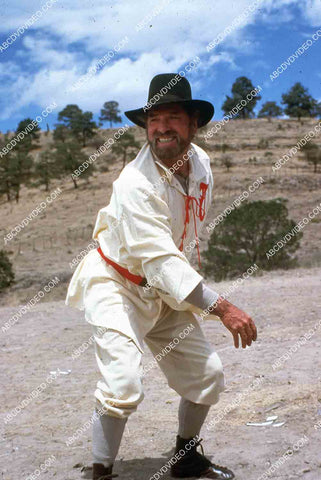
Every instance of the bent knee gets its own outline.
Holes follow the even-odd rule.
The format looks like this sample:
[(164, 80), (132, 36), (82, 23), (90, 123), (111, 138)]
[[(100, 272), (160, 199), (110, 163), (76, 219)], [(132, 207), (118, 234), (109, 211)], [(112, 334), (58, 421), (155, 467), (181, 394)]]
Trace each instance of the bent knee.
[(122, 374), (121, 378), (117, 378), (117, 382), (109, 385), (111, 388), (113, 398), (117, 399), (117, 401), (123, 404), (138, 404), (142, 401), (144, 397), (142, 381), (140, 376), (136, 369), (128, 369)]
[(127, 402), (130, 401), (137, 404), (143, 400), (144, 395), (143, 390), (143, 386), (141, 380), (139, 376), (136, 372), (126, 372), (126, 377), (123, 382), (120, 383), (118, 391), (119, 395), (119, 399)]
[(210, 380), (210, 382), (217, 391), (223, 391), (225, 386), (223, 366), (221, 361), (217, 353), (213, 352), (213, 354), (209, 357), (208, 368), (208, 376)]

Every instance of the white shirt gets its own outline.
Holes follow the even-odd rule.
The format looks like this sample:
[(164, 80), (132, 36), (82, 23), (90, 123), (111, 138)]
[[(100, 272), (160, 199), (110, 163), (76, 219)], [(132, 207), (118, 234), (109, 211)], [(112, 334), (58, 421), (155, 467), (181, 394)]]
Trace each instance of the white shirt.
[[(203, 278), (188, 262), (195, 251), (195, 229), (193, 212), (191, 206), (189, 212), (189, 221), (187, 225), (183, 251), (179, 250), (184, 229), (185, 213), (185, 193), (181, 184), (170, 169), (154, 157), (147, 141), (134, 160), (127, 165), (113, 184), (113, 190), (109, 204), (99, 210), (92, 238), (98, 240), (104, 255), (136, 275), (144, 276), (165, 302), (177, 309)], [(189, 195), (200, 198), (202, 183), (208, 185), (203, 206), (205, 213), (203, 220), (195, 216), (196, 228), (199, 235), (205, 222), (212, 198), (213, 180), (210, 165), (210, 160), (206, 152), (191, 142), (191, 150), (189, 180)], [(82, 270), (88, 275), (88, 270), (83, 268), (90, 251), (78, 265), (71, 280), (66, 299), (66, 304), (83, 309), (83, 283)]]

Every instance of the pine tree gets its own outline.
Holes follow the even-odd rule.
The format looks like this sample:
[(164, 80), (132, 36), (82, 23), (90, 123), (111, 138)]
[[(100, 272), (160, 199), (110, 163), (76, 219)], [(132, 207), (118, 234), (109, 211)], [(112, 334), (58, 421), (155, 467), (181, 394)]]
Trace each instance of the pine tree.
[(282, 101), (281, 103), (285, 105), (284, 111), (287, 116), (292, 117), (297, 117), (298, 121), (300, 121), (302, 117), (314, 117), (318, 115), (318, 102), (309, 94), (307, 89), (300, 82), (296, 82), (293, 86), (288, 92), (282, 95)]
[(127, 158), (127, 157), (130, 153), (132, 154), (136, 154), (140, 147), (140, 145), (135, 139), (134, 135), (128, 132), (125, 132), (116, 143), (112, 145), (112, 151), (114, 154), (122, 156), (123, 163), (122, 168), (124, 168), (126, 164)]
[(120, 114), (119, 106), (118, 102), (114, 101), (109, 101), (104, 103), (103, 107), (101, 110), (101, 114), (99, 118), (100, 121), (103, 122), (108, 121), (110, 125), (110, 128), (112, 128), (112, 124), (115, 123), (120, 123), (122, 120)]
[(251, 118), (255, 116), (253, 111), (256, 105), (257, 101), (261, 99), (261, 96), (257, 94), (257, 95), (249, 99), (247, 97), (255, 88), (252, 83), (251, 80), (246, 77), (238, 77), (235, 81), (232, 86), (232, 97), (227, 96), (222, 106), (222, 109), (226, 115), (238, 104), (243, 100), (247, 104), (241, 108), (238, 113), (234, 114), (234, 118), (243, 118), (241, 119)]

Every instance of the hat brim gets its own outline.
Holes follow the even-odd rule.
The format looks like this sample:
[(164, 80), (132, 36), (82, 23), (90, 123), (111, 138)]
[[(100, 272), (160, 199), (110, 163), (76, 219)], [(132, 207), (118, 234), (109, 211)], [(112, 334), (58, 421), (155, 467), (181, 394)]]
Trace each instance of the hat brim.
[[(181, 103), (185, 105), (190, 106), (199, 111), (198, 128), (205, 126), (212, 118), (215, 110), (213, 105), (208, 101), (192, 99), (194, 100), (185, 100), (165, 98), (155, 104), (155, 106), (164, 104), (177, 103)], [(141, 108), (124, 112), (126, 116), (130, 121), (139, 126), (146, 129), (146, 123), (147, 113), (150, 108), (145, 107)]]

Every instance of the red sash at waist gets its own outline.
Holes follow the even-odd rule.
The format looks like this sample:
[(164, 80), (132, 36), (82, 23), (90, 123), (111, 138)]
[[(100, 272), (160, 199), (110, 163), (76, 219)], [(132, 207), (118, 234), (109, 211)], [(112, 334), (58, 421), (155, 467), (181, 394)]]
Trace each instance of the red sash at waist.
[(97, 250), (104, 260), (123, 276), (134, 283), (140, 286), (146, 286), (148, 282), (147, 282), (146, 278), (130, 273), (126, 268), (122, 267), (104, 255), (100, 247), (98, 247)]

